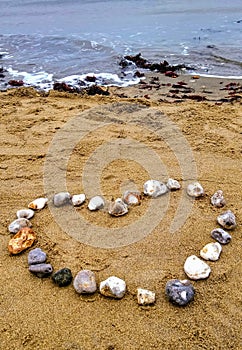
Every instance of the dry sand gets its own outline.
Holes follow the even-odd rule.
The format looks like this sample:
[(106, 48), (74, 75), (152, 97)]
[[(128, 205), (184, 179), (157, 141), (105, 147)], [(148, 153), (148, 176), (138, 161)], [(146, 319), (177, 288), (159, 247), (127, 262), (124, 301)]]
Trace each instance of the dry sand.
[[(174, 349), (240, 349), (241, 341), (241, 222), (242, 215), (241, 198), (241, 182), (242, 108), (239, 100), (229, 103), (216, 103), (220, 98), (224, 98), (228, 91), (220, 90), (228, 81), (221, 79), (200, 79), (190, 82), (191, 77), (184, 77), (195, 90), (195, 94), (202, 94), (213, 101), (198, 102), (189, 100), (179, 103), (169, 96), (170, 86), (152, 87), (146, 91), (139, 85), (127, 88), (109, 88), (110, 96), (89, 96), (52, 92), (47, 96), (30, 89), (22, 88), (1, 93), (1, 211), (0, 260), (0, 349), (82, 350), (97, 349), (103, 350)], [(184, 184), (192, 180), (180, 170), (179, 155), (174, 153), (157, 133), (164, 124), (163, 116), (174, 122), (188, 143), (193, 153), (198, 179), (205, 189), (206, 197), (195, 201), (185, 222), (175, 233), (171, 234), (169, 228), (181, 199), (183, 191), (172, 193), (163, 218), (143, 239), (135, 243), (113, 249), (98, 248), (78, 242), (61, 228), (48, 207), (37, 213), (32, 220), (33, 228), (39, 237), (35, 247), (42, 247), (55, 270), (68, 266), (74, 275), (81, 269), (89, 269), (95, 272), (98, 282), (112, 275), (125, 279), (129, 290), (122, 300), (108, 299), (97, 293), (91, 296), (79, 296), (71, 285), (64, 288), (57, 287), (50, 278), (40, 279), (28, 272), (27, 251), (17, 256), (10, 256), (7, 249), (9, 239), (8, 224), (15, 219), (16, 211), (26, 206), (31, 200), (46, 194), (43, 182), (46, 156), (54, 136), (66, 126), (67, 122), (83, 114), (83, 126), (93, 117), (96, 123), (108, 122), (107, 126), (94, 130), (80, 140), (72, 151), (67, 168), (67, 188), (72, 194), (83, 192), (82, 172), (93, 152), (108, 141), (133, 139), (156, 153), (168, 172), (161, 174), (159, 179), (165, 181), (167, 176), (176, 178)], [(218, 189), (223, 189), (227, 202), (226, 209), (230, 209), (236, 214), (238, 226), (232, 233), (232, 242), (224, 247), (219, 261), (209, 263), (212, 269), (211, 276), (206, 280), (192, 282), (197, 292), (194, 301), (182, 308), (170, 304), (164, 294), (165, 283), (172, 278), (186, 279), (183, 269), (184, 260), (190, 255), (195, 254), (207, 243), (213, 241), (210, 237), (211, 230), (217, 226), (215, 217), (225, 210), (213, 208), (210, 204), (210, 197)], [(100, 181), (103, 194), (107, 200), (120, 196), (122, 187), (126, 183), (134, 183), (140, 191), (143, 184), (150, 176), (140, 161), (126, 160), (119, 156), (102, 169)], [(111, 218), (105, 211), (92, 213), (87, 211), (87, 203), (77, 210), (78, 214), (97, 227), (122, 228), (135, 222), (145, 214), (151, 200), (145, 198), (140, 206), (132, 209), (128, 215), (121, 218)], [(155, 305), (147, 307), (138, 306), (136, 300), (136, 287), (148, 288), (156, 292), (157, 298)], [(142, 111), (143, 124), (131, 124), (132, 112), (136, 107)], [(68, 210), (61, 208), (65, 220), (71, 228), (74, 224), (68, 221)], [(164, 84), (173, 83), (182, 79), (166, 78)], [(149, 115), (151, 108), (157, 111), (155, 121)], [(148, 162), (144, 153), (142, 163)], [(162, 196), (157, 202), (157, 207), (162, 200)], [(152, 132), (154, 123), (156, 130)]]

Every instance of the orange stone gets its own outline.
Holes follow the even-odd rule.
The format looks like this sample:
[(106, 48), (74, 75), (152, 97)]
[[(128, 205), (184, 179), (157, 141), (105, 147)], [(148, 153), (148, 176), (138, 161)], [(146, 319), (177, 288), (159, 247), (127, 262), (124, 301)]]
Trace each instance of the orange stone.
[(8, 245), (8, 249), (11, 254), (18, 254), (32, 246), (35, 241), (36, 241), (37, 237), (36, 235), (32, 229), (27, 227), (25, 227), (18, 231), (18, 233), (11, 239), (10, 240)]

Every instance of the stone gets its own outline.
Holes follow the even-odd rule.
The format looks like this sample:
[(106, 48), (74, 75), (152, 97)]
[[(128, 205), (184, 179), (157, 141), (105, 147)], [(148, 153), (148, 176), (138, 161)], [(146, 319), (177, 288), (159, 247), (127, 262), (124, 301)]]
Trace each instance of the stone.
[(43, 263), (46, 261), (47, 257), (46, 253), (39, 248), (35, 248), (30, 251), (28, 255), (28, 265), (33, 265)]
[(220, 243), (216, 242), (211, 242), (213, 243), (208, 243), (208, 244), (204, 246), (200, 252), (200, 256), (204, 259), (206, 260), (217, 261), (219, 258), (220, 254), (222, 250)]
[(35, 210), (39, 210), (43, 209), (48, 201), (48, 198), (47, 198), (42, 197), (38, 198), (34, 200), (28, 204), (28, 208)]
[(52, 279), (55, 284), (56, 284), (60, 287), (68, 286), (72, 281), (73, 277), (70, 269), (68, 268), (63, 268), (57, 271), (52, 275)]
[(100, 283), (100, 287), (99, 289), (101, 294), (105, 296), (120, 299), (125, 295), (126, 289), (126, 285), (125, 281), (115, 276), (112, 276), (107, 279), (103, 281)]
[(39, 264), (31, 265), (29, 267), (29, 271), (37, 276), (37, 277), (42, 278), (48, 277), (52, 274), (53, 270), (52, 265), (50, 264), (43, 263)]
[(208, 264), (207, 264), (195, 255), (192, 255), (187, 258), (184, 265), (184, 270), (188, 277), (191, 279), (195, 280), (204, 279), (208, 277), (210, 275), (211, 269)]
[(186, 305), (194, 299), (195, 291), (195, 290), (192, 284), (187, 280), (180, 280), (175, 279), (171, 280), (166, 283), (165, 292), (168, 298), (168, 300), (174, 304), (181, 306), (185, 306)]
[(121, 198), (117, 198), (115, 201), (110, 203), (109, 209), (108, 211), (111, 216), (116, 216), (114, 217), (122, 216), (128, 213), (128, 208), (127, 204), (124, 203)]
[(152, 291), (146, 289), (138, 288), (137, 291), (137, 300), (139, 305), (147, 305), (154, 304), (155, 302), (155, 293)]
[(75, 206), (79, 206), (84, 203), (86, 198), (85, 194), (76, 194), (78, 195), (73, 195), (71, 199), (71, 201), (74, 207)]
[(31, 209), (20, 209), (22, 210), (18, 210), (16, 214), (18, 219), (24, 218), (29, 219), (31, 219), (34, 215), (34, 211)]
[(204, 195), (204, 190), (200, 183), (198, 182), (194, 182), (196, 183), (189, 184), (187, 187), (187, 194), (192, 197), (196, 198), (200, 197)]
[(104, 202), (103, 198), (100, 196), (95, 196), (91, 198), (88, 205), (88, 209), (92, 211), (95, 211), (103, 208), (105, 203)]
[(62, 192), (55, 194), (53, 198), (53, 202), (54, 206), (59, 207), (63, 206), (64, 205), (69, 204), (71, 201), (71, 196), (69, 192)]
[(168, 192), (168, 190), (167, 186), (163, 183), (157, 180), (148, 180), (144, 185), (144, 194), (152, 197), (155, 198), (159, 196), (163, 195)]
[(8, 245), (8, 249), (10, 253), (15, 255), (18, 254), (32, 246), (37, 238), (36, 234), (34, 232), (31, 228), (27, 227), (23, 227), (12, 239), (11, 238)]
[(226, 202), (223, 195), (223, 191), (222, 190), (218, 190), (218, 191), (214, 193), (214, 194), (211, 198), (211, 204), (214, 206), (219, 208), (225, 206), (226, 204)]
[(77, 293), (82, 294), (87, 294), (96, 292), (97, 288), (95, 276), (94, 272), (93, 272), (89, 270), (82, 270), (78, 272), (78, 273), (75, 277), (74, 281), (73, 282), (74, 289), (75, 289)]
[(230, 230), (235, 228), (236, 226), (236, 220), (235, 216), (231, 210), (229, 210), (221, 214), (217, 217), (217, 222), (224, 228)]
[(133, 205), (131, 206), (139, 205), (141, 202), (141, 193), (138, 191), (132, 191), (128, 190), (123, 193), (123, 198), (122, 196), (124, 203), (126, 203), (128, 205)]
[(221, 228), (217, 228), (211, 231), (211, 236), (217, 241), (221, 244), (228, 244), (231, 240), (232, 238), (230, 234)]
[(171, 178), (169, 178), (166, 185), (169, 190), (174, 191), (180, 189), (181, 187), (180, 183), (176, 180)]
[(32, 224), (28, 219), (24, 218), (20, 218), (15, 220), (8, 226), (8, 228), (10, 233), (14, 233), (14, 234), (18, 233), (18, 231), (25, 227), (30, 227), (28, 228), (32, 227)]

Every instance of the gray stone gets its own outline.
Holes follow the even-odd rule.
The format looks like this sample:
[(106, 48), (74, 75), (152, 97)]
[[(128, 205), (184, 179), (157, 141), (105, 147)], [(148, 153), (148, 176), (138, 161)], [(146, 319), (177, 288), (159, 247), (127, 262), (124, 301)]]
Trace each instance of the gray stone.
[(53, 271), (51, 264), (47, 264), (43, 263), (42, 264), (30, 265), (29, 267), (29, 271), (37, 276), (37, 277), (42, 278), (50, 276)]
[(187, 280), (179, 280), (175, 279), (167, 282), (165, 289), (165, 292), (169, 300), (170, 301), (175, 304), (180, 306), (184, 306), (194, 299), (195, 291), (193, 285)]
[(221, 244), (228, 244), (231, 240), (232, 238), (230, 234), (221, 228), (217, 228), (211, 231), (211, 236), (217, 241)]
[(75, 289), (77, 293), (81, 294), (85, 294), (94, 293), (97, 289), (95, 275), (92, 271), (88, 270), (83, 270), (79, 271), (75, 278), (73, 282), (74, 289)]
[(36, 249), (31, 250), (28, 255), (28, 264), (30, 265), (34, 265), (44, 263), (46, 261), (47, 257), (46, 253), (44, 252), (39, 248), (34, 248)]

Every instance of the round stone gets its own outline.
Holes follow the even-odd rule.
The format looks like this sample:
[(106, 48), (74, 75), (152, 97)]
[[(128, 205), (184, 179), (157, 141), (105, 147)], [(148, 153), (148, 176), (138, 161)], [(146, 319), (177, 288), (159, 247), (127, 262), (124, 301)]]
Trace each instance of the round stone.
[(103, 208), (105, 203), (104, 202), (103, 198), (100, 196), (95, 196), (91, 198), (88, 205), (88, 209), (91, 211), (93, 211), (98, 210)]
[(79, 271), (75, 278), (73, 282), (74, 289), (75, 289), (77, 293), (81, 294), (85, 294), (94, 293), (97, 289), (95, 275), (92, 271), (88, 270), (83, 270)]
[(221, 244), (228, 244), (231, 240), (232, 238), (230, 234), (221, 228), (217, 228), (211, 231), (211, 236), (217, 241)]
[(71, 196), (69, 192), (61, 192), (56, 194), (55, 194), (53, 198), (53, 202), (56, 207), (60, 207), (66, 204), (69, 204), (71, 200)]
[(165, 292), (169, 300), (173, 303), (177, 305), (184, 306), (194, 299), (195, 291), (193, 285), (187, 280), (179, 280), (175, 279), (167, 282), (165, 289)]
[(40, 264), (45, 262), (47, 258), (47, 256), (45, 252), (43, 252), (40, 248), (36, 248), (32, 250), (31, 250), (28, 255), (28, 264), (31, 265)]
[(226, 202), (223, 195), (223, 191), (222, 190), (218, 190), (218, 191), (214, 193), (214, 194), (211, 198), (211, 204), (214, 206), (219, 208), (225, 206), (226, 204)]
[(76, 194), (78, 195), (73, 195), (71, 199), (71, 201), (74, 207), (75, 206), (79, 206), (84, 203), (86, 198), (85, 194)]
[(56, 283), (59, 287), (63, 287), (69, 285), (72, 281), (73, 277), (70, 269), (68, 268), (64, 268), (57, 271), (52, 275), (52, 279), (54, 283)]
[(200, 197), (204, 195), (204, 190), (200, 183), (196, 182), (195, 183), (189, 184), (187, 187), (187, 194), (192, 197), (196, 198)]
[(215, 261), (219, 259), (220, 254), (222, 250), (220, 243), (216, 242), (211, 242), (213, 243), (208, 243), (208, 244), (204, 246), (200, 252), (201, 257), (206, 260), (208, 260)]
[(166, 185), (169, 190), (174, 191), (180, 189), (181, 187), (180, 183), (176, 180), (171, 178), (169, 178)]
[(184, 270), (188, 277), (194, 280), (204, 279), (208, 277), (211, 271), (211, 269), (208, 264), (207, 264), (202, 260), (197, 257), (198, 256), (192, 255), (187, 258), (184, 265)]
[(109, 209), (108, 211), (111, 216), (117, 216), (115, 217), (122, 216), (128, 213), (128, 205), (124, 203), (122, 199), (121, 198), (117, 198), (115, 201), (110, 203)]

